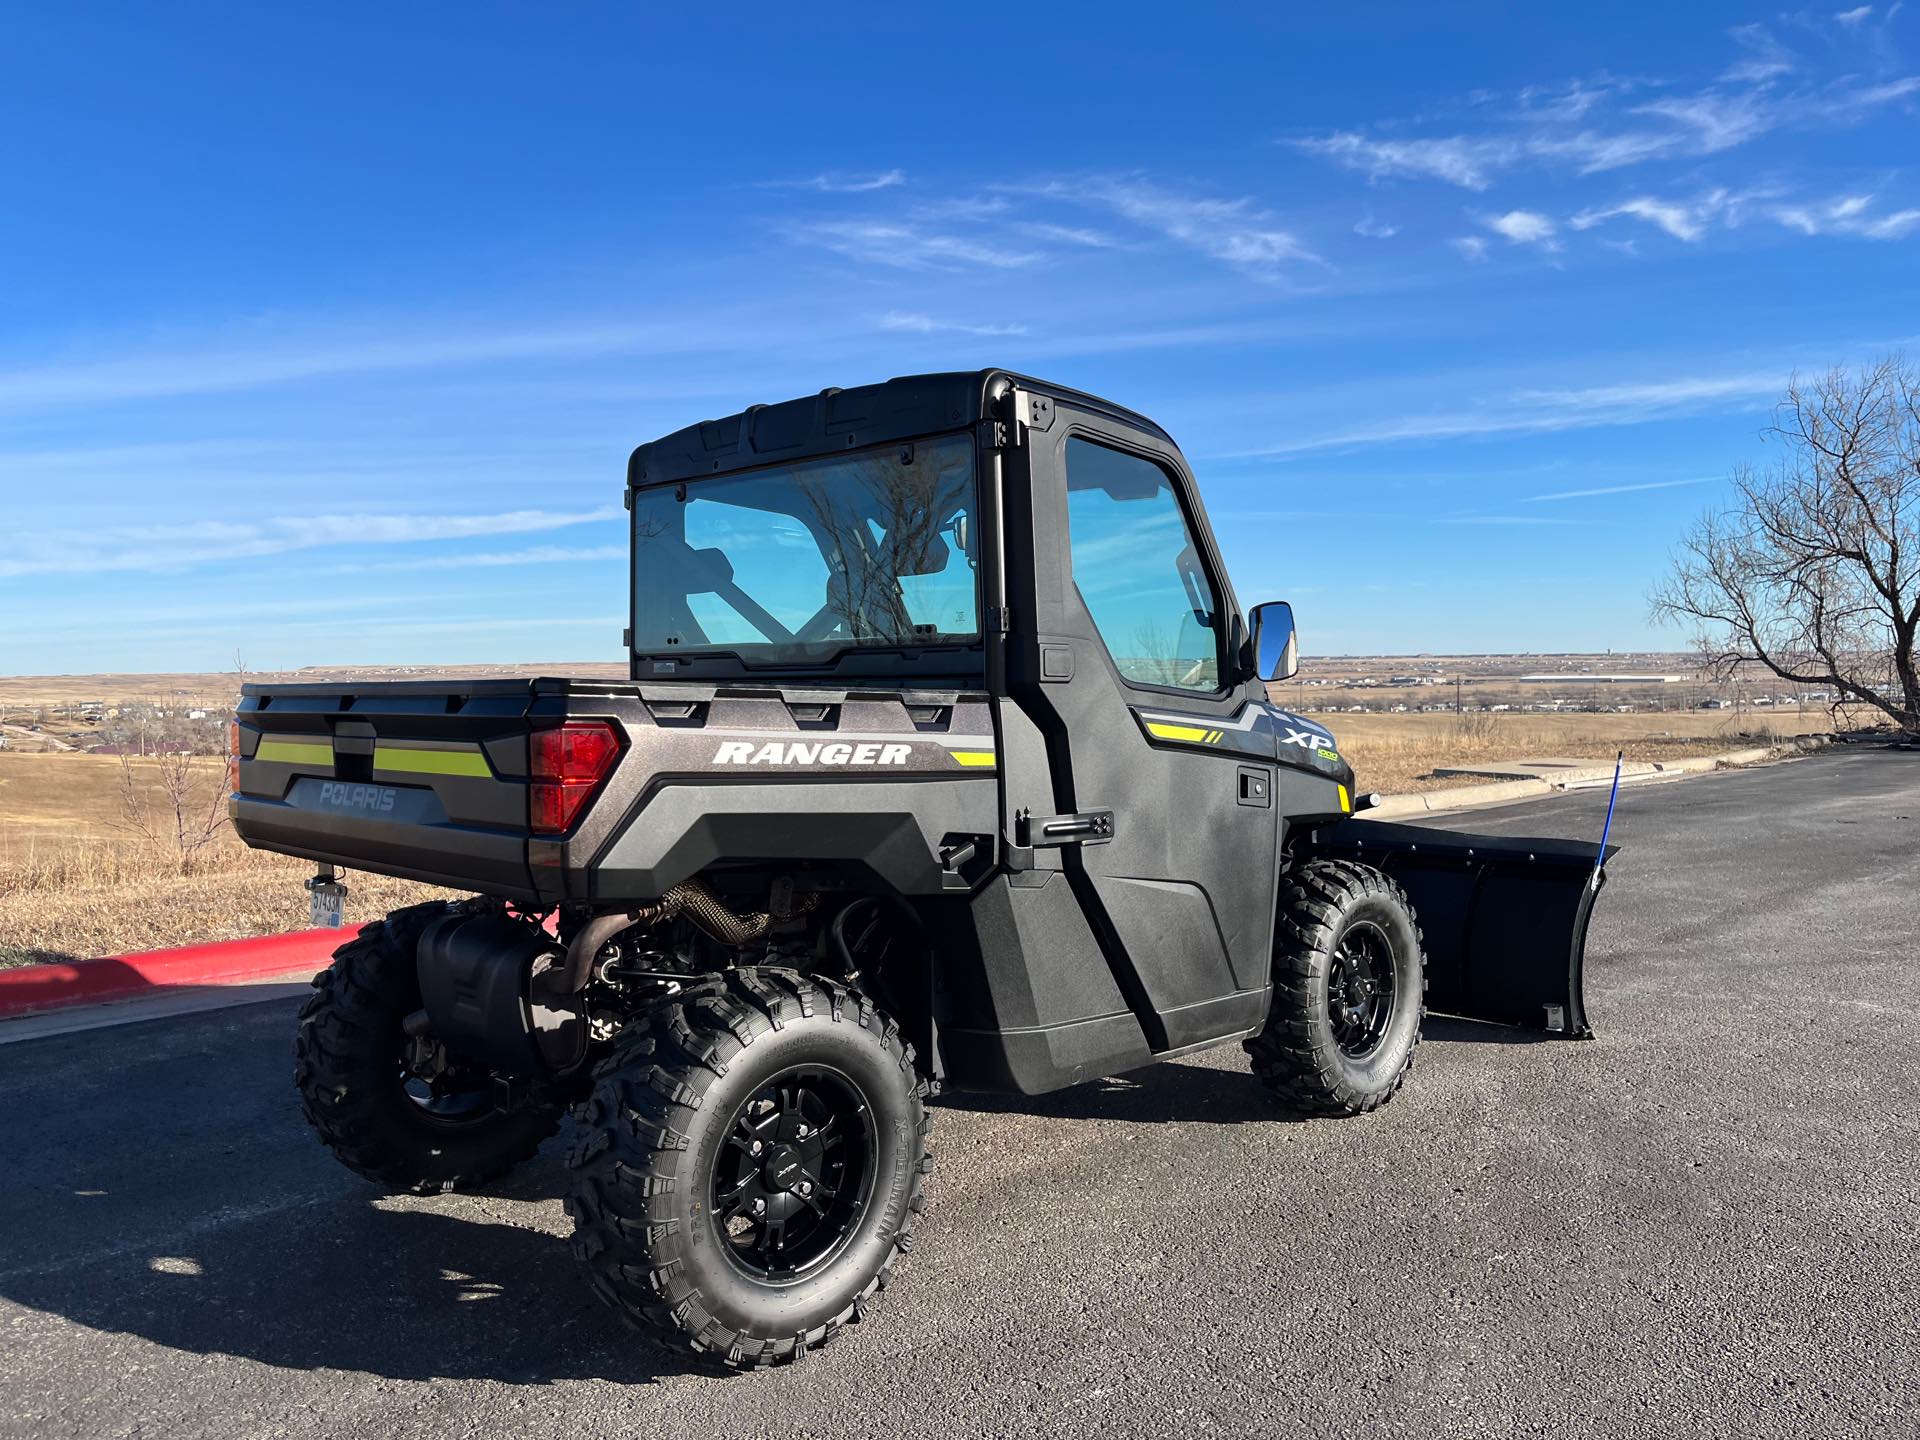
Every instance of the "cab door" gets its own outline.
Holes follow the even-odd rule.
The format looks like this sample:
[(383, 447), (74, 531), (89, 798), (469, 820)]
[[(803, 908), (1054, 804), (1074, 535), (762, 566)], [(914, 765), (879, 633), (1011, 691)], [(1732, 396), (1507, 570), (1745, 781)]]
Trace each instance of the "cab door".
[(1115, 416), (1057, 400), (1031, 406), (1046, 428), (1028, 427), (1008, 484), (1009, 536), (1022, 538), (1009, 560), (1018, 575), (1008, 667), (1008, 694), (1046, 743), (1052, 810), (1031, 794), (1010, 817), (1012, 854), (1065, 872), (1155, 1050), (1177, 1049), (1256, 1029), (1266, 1016), (1277, 873), (1274, 743), (1261, 688), (1238, 675), (1236, 657), (1244, 630), (1183, 463), (1169, 440)]

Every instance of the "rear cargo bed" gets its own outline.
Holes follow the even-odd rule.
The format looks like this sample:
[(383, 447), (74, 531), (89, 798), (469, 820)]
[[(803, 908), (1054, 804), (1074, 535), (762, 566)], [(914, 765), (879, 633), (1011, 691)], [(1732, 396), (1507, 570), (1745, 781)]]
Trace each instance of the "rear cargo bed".
[(467, 682), (386, 682), (370, 684), (247, 685), (238, 709), (240, 778), (229, 808), (237, 833), (250, 845), (337, 864), (527, 900), (536, 898), (527, 860), (528, 715), (537, 689), (552, 690), (552, 680), (490, 679)]

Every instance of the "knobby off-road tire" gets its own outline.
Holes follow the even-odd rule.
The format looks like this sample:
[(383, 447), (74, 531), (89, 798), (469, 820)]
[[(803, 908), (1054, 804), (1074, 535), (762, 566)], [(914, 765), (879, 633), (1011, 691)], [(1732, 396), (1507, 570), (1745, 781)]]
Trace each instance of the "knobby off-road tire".
[(1276, 937), (1271, 1008), (1266, 1028), (1243, 1044), (1258, 1078), (1293, 1110), (1309, 1115), (1350, 1116), (1374, 1110), (1391, 1098), (1410, 1070), (1424, 1012), (1425, 958), (1418, 925), (1403, 891), (1378, 869), (1352, 862), (1318, 859), (1301, 866), (1284, 881)]
[(402, 1070), (407, 1041), (401, 1023), (422, 1005), (414, 952), (422, 928), (445, 908), (438, 902), (400, 910), (359, 930), (357, 937), (336, 951), (331, 967), (314, 978), (314, 992), (302, 1008), (295, 1045), (295, 1077), (305, 1116), (334, 1155), (352, 1171), (390, 1188), (424, 1194), (477, 1187), (530, 1157), (557, 1126), (562, 1111), (558, 1105), (530, 1103), (503, 1110), (487, 1077), (478, 1074), (444, 1094), (429, 1095)]
[(855, 988), (785, 968), (751, 967), (697, 982), (631, 1025), (602, 1064), (570, 1162), (574, 1179), (567, 1207), (575, 1222), (572, 1246), (596, 1292), (627, 1320), (679, 1351), (727, 1368), (748, 1369), (792, 1361), (858, 1319), (908, 1248), (929, 1172), (927, 1088), (895, 1023)]

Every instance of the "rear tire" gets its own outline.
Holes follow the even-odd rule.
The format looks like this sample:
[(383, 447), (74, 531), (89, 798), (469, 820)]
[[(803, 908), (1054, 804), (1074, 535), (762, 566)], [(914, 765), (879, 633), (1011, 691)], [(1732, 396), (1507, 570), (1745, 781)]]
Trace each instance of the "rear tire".
[(1419, 928), (1405, 894), (1380, 870), (1353, 862), (1316, 860), (1299, 867), (1284, 880), (1276, 937), (1271, 1008), (1266, 1028), (1243, 1044), (1258, 1078), (1293, 1110), (1309, 1115), (1352, 1116), (1376, 1109), (1393, 1096), (1410, 1070), (1424, 1012), (1425, 960)]
[(391, 1189), (427, 1194), (477, 1187), (530, 1157), (559, 1124), (560, 1106), (536, 1102), (503, 1109), (489, 1076), (480, 1071), (430, 1089), (403, 1068), (408, 1046), (401, 1022), (422, 1005), (414, 950), (423, 927), (446, 908), (439, 902), (406, 908), (360, 930), (356, 938), (337, 950), (331, 967), (314, 978), (314, 992), (301, 1010), (295, 1046), (295, 1079), (307, 1120), (342, 1165)]
[(746, 967), (693, 984), (631, 1025), (603, 1064), (569, 1163), (575, 1178), (567, 1204), (575, 1223), (572, 1247), (596, 1292), (628, 1321), (674, 1349), (727, 1368), (748, 1369), (792, 1361), (858, 1319), (910, 1243), (928, 1172), (926, 1086), (896, 1025), (856, 989), (784, 968)]

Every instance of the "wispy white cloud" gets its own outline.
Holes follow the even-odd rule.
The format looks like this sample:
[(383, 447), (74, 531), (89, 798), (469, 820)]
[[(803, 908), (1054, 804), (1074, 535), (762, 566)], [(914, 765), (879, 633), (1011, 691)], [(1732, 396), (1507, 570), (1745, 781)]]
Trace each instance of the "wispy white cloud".
[(1119, 247), (1122, 242), (1110, 233), (1089, 227), (1071, 226), (1041, 221), (1020, 221), (1013, 227), (1023, 234), (1030, 235), (1038, 239), (1070, 246), (1097, 249), (1110, 249)]
[(1871, 16), (1873, 7), (1869, 5), (1862, 5), (1851, 9), (1834, 13), (1832, 17), (1836, 23), (1849, 28), (1859, 26)]
[(202, 473), (207, 467), (244, 464), (257, 468), (264, 459), (283, 457), (292, 448), (288, 443), (210, 438), (184, 441), (151, 441), (110, 445), (83, 445), (54, 449), (39, 448), (0, 450), (0, 473), (9, 476), (55, 477), (76, 474), (89, 480), (104, 474), (176, 472), (187, 465)]
[(1908, 76), (1845, 92), (1837, 97), (1837, 105), (1844, 110), (1869, 109), (1920, 94), (1920, 76)]
[(1764, 26), (1748, 25), (1731, 32), (1739, 53), (1716, 82), (1699, 89), (1666, 91), (1647, 82), (1603, 79), (1556, 88), (1528, 87), (1506, 105), (1476, 105), (1485, 128), (1446, 135), (1408, 135), (1391, 126), (1341, 130), (1283, 141), (1296, 149), (1364, 174), (1372, 180), (1426, 179), (1484, 192), (1504, 174), (1533, 168), (1597, 174), (1660, 160), (1710, 156), (1745, 145), (1774, 130), (1790, 127), (1844, 126), (1861, 122), (1873, 111), (1920, 90), (1920, 75), (1863, 83), (1858, 73), (1836, 74), (1822, 82)]
[(0, 560), (0, 577), (140, 571), (173, 572), (219, 562), (250, 559), (327, 547), (421, 543), (544, 531), (618, 519), (624, 513), (615, 506), (582, 511), (523, 510), (491, 514), (321, 514), (245, 520), (212, 520), (141, 526), (105, 526), (82, 530), (51, 530), (15, 533)]
[(1468, 235), (1453, 238), (1448, 242), (1468, 260), (1477, 262), (1486, 259), (1488, 245), (1484, 236)]
[(1666, 118), (1677, 123), (1661, 129), (1633, 128), (1615, 131), (1544, 129), (1524, 134), (1458, 135), (1423, 139), (1375, 138), (1351, 131), (1292, 142), (1296, 147), (1366, 174), (1372, 180), (1399, 178), (1434, 179), (1479, 192), (1488, 189), (1503, 172), (1529, 168), (1568, 168), (1584, 175), (1618, 169), (1668, 155), (1707, 153), (1697, 138), (1708, 120), (1705, 109), (1689, 109)]
[(1521, 503), (1544, 503), (1702, 485), (1716, 482), (1719, 477), (1695, 477), (1686, 479), (1634, 483), (1555, 492), (1527, 497)]
[(803, 189), (821, 193), (840, 194), (869, 193), (905, 185), (907, 177), (901, 169), (891, 169), (886, 171), (863, 175), (824, 173), (800, 179), (761, 182), (765, 188)]
[[(779, 226), (787, 235), (867, 263), (909, 270), (1012, 269), (1038, 265), (1076, 250), (1120, 250), (1150, 243), (1140, 231), (1242, 269), (1271, 276), (1292, 265), (1324, 263), (1298, 236), (1250, 199), (1194, 195), (1133, 175), (1044, 180), (1000, 187), (995, 194), (916, 204), (889, 213), (785, 220)], [(1109, 223), (1085, 223), (1093, 211)]]
[(1758, 371), (1720, 375), (1686, 376), (1663, 380), (1563, 389), (1518, 389), (1511, 396), (1518, 405), (1569, 416), (1626, 410), (1639, 416), (1734, 398), (1750, 398), (1779, 391), (1784, 377), (1778, 371)]
[(1842, 236), (1882, 241), (1899, 240), (1920, 229), (1920, 208), (1879, 209), (1876, 193), (1844, 195), (1816, 201), (1783, 201), (1778, 190), (1758, 189), (1735, 193), (1720, 188), (1685, 201), (1639, 196), (1616, 204), (1584, 210), (1569, 219), (1570, 227), (1584, 231), (1619, 217), (1632, 217), (1653, 225), (1680, 240), (1691, 243), (1701, 241), (1713, 226), (1740, 227), (1750, 215), (1759, 214), (1806, 236)]
[(1372, 138), (1356, 131), (1339, 131), (1328, 135), (1298, 139), (1288, 143), (1305, 152), (1361, 172), (1376, 180), (1396, 178), (1425, 178), (1436, 179), (1475, 191), (1487, 189), (1498, 171), (1509, 168), (1521, 152), (1514, 142), (1494, 138), (1459, 136), (1432, 138)]
[(1584, 231), (1617, 217), (1630, 217), (1653, 225), (1677, 239), (1691, 243), (1703, 238), (1712, 223), (1727, 207), (1728, 194), (1723, 189), (1689, 202), (1664, 200), (1651, 196), (1639, 196), (1608, 206), (1583, 210), (1568, 221), (1573, 229)]
[(351, 562), (313, 568), (306, 573), (319, 575), (386, 574), (477, 568), (505, 568), (557, 564), (584, 564), (627, 559), (630, 550), (623, 544), (581, 547), (559, 546), (534, 546), (517, 550), (426, 555), (400, 554), (375, 562)]
[[(1672, 122), (1676, 129), (1657, 139), (1656, 147), (1648, 153), (1675, 152), (1689, 156), (1708, 156), (1743, 145), (1777, 127), (1784, 117), (1782, 107), (1771, 101), (1762, 90), (1731, 92), (1710, 91), (1688, 96), (1653, 100), (1634, 108), (1634, 114), (1654, 116)], [(1619, 167), (1595, 165), (1586, 168), (1593, 170)]]
[(1320, 450), (1398, 443), (1561, 431), (1640, 424), (1728, 407), (1760, 404), (1783, 387), (1785, 369), (1690, 376), (1598, 386), (1558, 389), (1515, 388), (1494, 396), (1466, 399), (1452, 405), (1317, 434), (1303, 434), (1272, 445), (1240, 451), (1226, 458), (1276, 457)]
[(78, 358), (0, 371), (0, 409), (100, 403), (257, 389), (336, 376), (469, 366), (518, 360), (591, 358), (619, 354), (682, 352), (690, 347), (687, 326), (645, 322), (573, 327), (506, 327), (483, 330), (390, 327), (355, 334), (296, 332), (289, 328), (247, 344), (216, 336), (180, 349), (143, 348), (109, 358)]
[(975, 324), (937, 320), (925, 314), (911, 312), (891, 311), (880, 317), (878, 324), (882, 330), (928, 335), (943, 334), (959, 334), (982, 337), (1015, 336), (1027, 334), (1027, 326), (1016, 324)]
[(1777, 206), (1769, 213), (1778, 223), (1809, 236), (1836, 235), (1883, 241), (1902, 239), (1920, 229), (1920, 208), (1907, 208), (1875, 214), (1876, 195), (1843, 196), (1815, 203)]
[(1792, 72), (1798, 68), (1799, 59), (1762, 24), (1752, 23), (1733, 27), (1728, 33), (1744, 53), (1725, 70), (1722, 78), (1729, 81), (1755, 83), (1767, 81)]
[(1557, 225), (1551, 218), (1541, 213), (1523, 210), (1513, 210), (1500, 215), (1480, 217), (1481, 223), (1513, 244), (1531, 244), (1547, 249), (1557, 249)]
[(1584, 119), (1589, 113), (1606, 107), (1625, 95), (1646, 88), (1648, 81), (1604, 73), (1597, 76), (1550, 86), (1527, 86), (1515, 95), (1515, 105), (1519, 111), (1538, 120), (1572, 123)]
[(1399, 227), (1394, 225), (1376, 220), (1372, 215), (1366, 215), (1352, 227), (1354, 232), (1364, 238), (1377, 239), (1390, 239), (1399, 233)]
[(1057, 180), (1035, 188), (1032, 193), (1050, 198), (1099, 206), (1130, 222), (1213, 259), (1250, 270), (1270, 272), (1294, 263), (1320, 263), (1318, 256), (1291, 231), (1278, 225), (1270, 213), (1248, 198), (1226, 199), (1188, 194), (1137, 177)]
[(1436, 517), (1436, 523), (1455, 525), (1494, 526), (1547, 526), (1576, 525), (1586, 523), (1566, 518), (1528, 515), (1491, 514), (1460, 516)]
[(911, 219), (826, 219), (792, 223), (784, 228), (792, 238), (826, 248), (861, 262), (908, 270), (954, 270), (967, 268), (1016, 269), (1037, 264), (1046, 257), (1039, 248), (1010, 246), (990, 237), (928, 226)]
[(1638, 197), (1604, 209), (1582, 211), (1569, 222), (1575, 229), (1585, 230), (1608, 219), (1620, 216), (1633, 216), (1655, 225), (1676, 238), (1690, 242), (1699, 240), (1705, 232), (1705, 227), (1687, 207), (1646, 197)]

